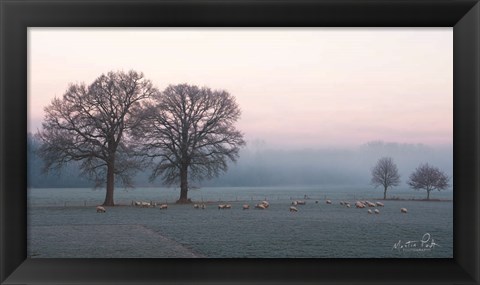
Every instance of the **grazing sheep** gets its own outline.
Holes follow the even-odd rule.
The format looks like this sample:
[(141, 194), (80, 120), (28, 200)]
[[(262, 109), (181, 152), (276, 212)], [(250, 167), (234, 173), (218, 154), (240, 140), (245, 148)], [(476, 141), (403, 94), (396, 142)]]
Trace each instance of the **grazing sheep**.
[(292, 212), (297, 212), (298, 210), (296, 207), (292, 206), (290, 206), (289, 211)]
[(152, 205), (148, 202), (141, 202), (141, 207), (145, 207), (143, 208), (147, 207), (150, 207)]
[(260, 203), (255, 205), (255, 208), (258, 209), (267, 209), (269, 207), (269, 203), (267, 201), (263, 201)]
[(106, 209), (105, 208), (101, 206), (97, 206), (96, 208), (96, 212), (99, 213), (105, 213), (106, 211)]
[(401, 209), (401, 213), (407, 213), (407, 209), (405, 208), (401, 208), (400, 211)]
[(377, 209), (374, 210), (375, 214), (379, 214), (381, 212)]
[(355, 204), (356, 208), (365, 208), (365, 204), (360, 201), (357, 201)]
[(251, 207), (247, 204), (244, 204), (242, 207), (243, 210), (246, 210), (250, 208)]
[(299, 203), (297, 201), (293, 201), (292, 204), (293, 205), (295, 206)]
[(324, 201), (327, 203), (325, 204), (332, 204), (332, 202), (333, 201), (329, 200)]
[(348, 203), (347, 205), (346, 203), (346, 207), (349, 208), (352, 206)]
[(382, 207), (384, 207), (384, 204), (381, 202), (376, 202), (376, 205)]
[(194, 204), (193, 206), (195, 209), (199, 209), (199, 205), (198, 204)]
[(141, 206), (141, 202), (137, 201), (135, 201), (134, 204), (136, 206)]
[(218, 209), (231, 209), (231, 205), (229, 204), (220, 204), (219, 206), (218, 204)]
[(343, 205), (341, 206), (345, 205), (345, 202), (344, 201), (340, 201), (340, 205)]
[(372, 214), (372, 210), (370, 209), (369, 208), (367, 212), (369, 213), (367, 214)]
[(262, 204), (256, 204), (255, 207), (256, 209), (260, 209), (263, 210), (267, 208)]
[(299, 200), (297, 201), (297, 205), (304, 205), (307, 203), (305, 201)]
[(377, 206), (373, 203), (369, 201), (365, 201), (365, 204), (369, 207), (374, 207)]
[(166, 204), (161, 204), (159, 207), (159, 209), (168, 209), (168, 205)]

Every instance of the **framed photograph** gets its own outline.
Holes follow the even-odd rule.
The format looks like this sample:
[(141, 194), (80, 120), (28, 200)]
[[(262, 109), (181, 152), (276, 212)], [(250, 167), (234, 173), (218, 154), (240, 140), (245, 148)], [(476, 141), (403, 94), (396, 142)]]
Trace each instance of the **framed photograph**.
[(479, 5), (476, 1), (448, 1), (268, 2), (148, 1), (139, 3), (122, 1), (2, 2), (1, 137), (1, 284), (36, 283), (261, 283), (428, 283), (479, 284), (479, 120)]

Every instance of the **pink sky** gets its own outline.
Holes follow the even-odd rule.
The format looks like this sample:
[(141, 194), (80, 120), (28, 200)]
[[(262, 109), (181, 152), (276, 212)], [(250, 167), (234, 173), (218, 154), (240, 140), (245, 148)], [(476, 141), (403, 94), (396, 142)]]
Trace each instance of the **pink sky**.
[(453, 140), (453, 28), (203, 28), (125, 28), (109, 29), (87, 28), (28, 28), (28, 61), (29, 131), (40, 129), (44, 108), (56, 96), (62, 96), (69, 83), (82, 82), (89, 84), (98, 76), (109, 71), (133, 69), (144, 73), (158, 88), (163, 89), (170, 84), (186, 83), (226, 90), (235, 96), (242, 110), (242, 117), (236, 126), (245, 133), (246, 141), (261, 140), (269, 146), (281, 148), (314, 148), (342, 146), (354, 146), (374, 140), (433, 145), (451, 145)]

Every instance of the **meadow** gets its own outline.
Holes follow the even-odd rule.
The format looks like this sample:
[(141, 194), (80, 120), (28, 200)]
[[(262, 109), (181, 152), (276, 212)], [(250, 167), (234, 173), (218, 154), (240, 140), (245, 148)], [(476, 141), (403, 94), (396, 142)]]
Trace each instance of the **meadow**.
[[(115, 199), (119, 206), (107, 207), (107, 213), (96, 213), (95, 207), (103, 201), (104, 190), (93, 190), (89, 188), (29, 188), (28, 219), (28, 255), (33, 258), (149, 258), (194, 257), (217, 258), (453, 258), (453, 194), (452, 190), (432, 193), (432, 198), (441, 201), (422, 201), (426, 193), (399, 187), (388, 192), (388, 196), (396, 199), (382, 201), (382, 190), (353, 185), (347, 186), (265, 187), (215, 187), (190, 190), (189, 197), (194, 201), (206, 204), (206, 209), (196, 209), (191, 205), (178, 205), (174, 203), (179, 191), (175, 188), (155, 188), (117, 189)], [(353, 204), (357, 200), (381, 201), (386, 206), (378, 207), (380, 214), (368, 214), (366, 209), (357, 209)], [(168, 204), (168, 209), (162, 210), (157, 207), (143, 208), (132, 206), (132, 201), (144, 201)], [(297, 206), (299, 212), (290, 212), (289, 208), (294, 200), (304, 200), (306, 204)], [(254, 205), (266, 199), (270, 204), (269, 208), (264, 210), (253, 209)], [(227, 202), (232, 205), (231, 209), (218, 210), (218, 204)], [(340, 205), (340, 201), (349, 201), (352, 205), (351, 209)], [(242, 209), (243, 204), (249, 204), (251, 208), (247, 211)], [(402, 214), (399, 208), (408, 208), (408, 214)], [(325, 203), (328, 198), (333, 204)]]

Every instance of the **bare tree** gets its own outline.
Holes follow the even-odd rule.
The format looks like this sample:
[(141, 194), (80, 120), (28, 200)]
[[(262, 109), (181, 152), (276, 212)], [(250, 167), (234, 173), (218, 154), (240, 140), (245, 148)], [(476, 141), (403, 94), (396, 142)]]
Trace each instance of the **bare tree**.
[(396, 164), (394, 163), (392, 158), (388, 157), (383, 157), (378, 160), (377, 164), (373, 167), (371, 171), (372, 175), (371, 183), (375, 186), (375, 188), (379, 186), (383, 186), (384, 190), (384, 199), (386, 199), (386, 193), (388, 188), (391, 187), (398, 186), (400, 183), (400, 175), (398, 174), (398, 170)]
[(410, 175), (408, 183), (413, 189), (418, 190), (423, 189), (427, 191), (427, 200), (429, 200), (431, 190), (445, 190), (449, 185), (449, 177), (437, 167), (431, 166), (427, 163), (426, 164), (422, 164)]
[(149, 80), (145, 79), (142, 73), (131, 71), (127, 72), (110, 72), (99, 77), (90, 85), (72, 83), (62, 98), (54, 98), (50, 105), (45, 108), (45, 118), (42, 124), (43, 130), (39, 131), (38, 136), (43, 142), (38, 152), (45, 162), (44, 171), (54, 168), (59, 169), (65, 164), (72, 161), (81, 161), (80, 169), (82, 174), (94, 181), (96, 187), (106, 184), (106, 196), (103, 205), (108, 206), (114, 206), (114, 187), (116, 174), (120, 178), (123, 185), (131, 187), (131, 178), (139, 166), (139, 159), (131, 156), (132, 148), (128, 141), (128, 132), (138, 123), (131, 115), (131, 111), (140, 107), (141, 100), (147, 99), (158, 92)]
[(153, 172), (150, 178), (152, 180), (159, 176), (163, 177), (163, 182), (169, 186), (180, 182), (180, 197), (177, 203), (188, 203), (188, 181), (198, 181), (215, 177), (228, 169), (227, 161), (236, 161), (241, 146), (245, 145), (242, 133), (235, 128), (234, 123), (239, 119), (241, 112), (233, 96), (222, 90), (213, 90), (185, 84), (179, 85), (170, 85), (160, 95), (154, 96), (154, 100), (145, 106), (143, 112), (139, 114), (141, 125), (135, 129), (135, 134), (142, 146), (141, 154), (153, 158), (154, 166)]

